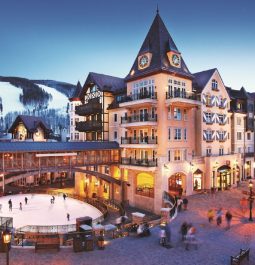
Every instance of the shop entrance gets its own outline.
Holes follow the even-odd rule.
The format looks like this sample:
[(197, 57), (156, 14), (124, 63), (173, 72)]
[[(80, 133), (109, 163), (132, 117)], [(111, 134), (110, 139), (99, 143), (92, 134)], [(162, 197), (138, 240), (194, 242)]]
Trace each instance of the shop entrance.
[(219, 190), (223, 190), (228, 189), (231, 185), (231, 168), (225, 164), (217, 169), (217, 187)]
[(186, 176), (182, 173), (175, 173), (175, 174), (170, 177), (169, 176), (168, 183), (169, 189), (169, 193), (179, 195), (181, 196), (183, 192), (184, 188), (183, 189), (183, 184), (185, 177)]

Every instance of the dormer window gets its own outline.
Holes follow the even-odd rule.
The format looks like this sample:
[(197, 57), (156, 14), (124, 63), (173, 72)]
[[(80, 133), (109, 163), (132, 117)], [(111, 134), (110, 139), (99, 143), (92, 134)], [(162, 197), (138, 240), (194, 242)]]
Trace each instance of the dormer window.
[(214, 78), (212, 81), (212, 90), (216, 90), (217, 92), (218, 88), (218, 83)]

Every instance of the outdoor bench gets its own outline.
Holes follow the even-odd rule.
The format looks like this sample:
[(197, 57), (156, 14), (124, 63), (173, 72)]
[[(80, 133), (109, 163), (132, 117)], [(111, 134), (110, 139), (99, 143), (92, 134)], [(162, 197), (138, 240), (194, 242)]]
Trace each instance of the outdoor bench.
[(41, 238), (37, 239), (36, 243), (35, 244), (35, 251), (37, 251), (39, 249), (55, 249), (59, 250), (60, 248), (60, 241), (59, 237), (55, 237), (53, 238)]
[(246, 249), (240, 249), (240, 253), (239, 254), (235, 256), (231, 256), (231, 260), (230, 265), (240, 265), (242, 261), (246, 258), (249, 262), (249, 256), (250, 248)]

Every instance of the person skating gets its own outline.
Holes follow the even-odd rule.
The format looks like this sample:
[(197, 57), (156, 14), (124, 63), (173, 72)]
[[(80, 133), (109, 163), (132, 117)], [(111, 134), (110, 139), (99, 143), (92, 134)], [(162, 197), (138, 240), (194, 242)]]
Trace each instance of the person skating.
[(8, 202), (9, 206), (9, 211), (12, 211), (12, 203), (11, 198)]
[(27, 204), (28, 200), (27, 196), (26, 198), (25, 196), (25, 204)]
[(67, 220), (70, 221), (70, 215), (71, 214), (67, 213)]
[(52, 196), (52, 202), (54, 205), (55, 200), (55, 196)]
[(19, 205), (20, 205), (19, 209), (22, 210), (22, 202), (20, 202)]
[(66, 200), (67, 195), (64, 193), (63, 195), (63, 199)]

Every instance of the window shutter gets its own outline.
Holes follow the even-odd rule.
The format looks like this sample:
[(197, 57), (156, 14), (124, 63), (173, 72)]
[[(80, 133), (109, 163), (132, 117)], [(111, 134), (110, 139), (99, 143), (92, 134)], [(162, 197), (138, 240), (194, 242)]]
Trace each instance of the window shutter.
[(223, 107), (226, 108), (227, 104), (227, 99), (224, 99), (223, 102)]
[(203, 114), (203, 121), (206, 122), (207, 120), (207, 118), (205, 112)]
[(224, 131), (224, 140), (228, 139), (227, 138), (227, 131)]
[(203, 140), (206, 140), (207, 138), (207, 136), (206, 131), (203, 131)]
[(224, 115), (223, 123), (226, 124), (227, 122), (227, 115)]
[(216, 140), (219, 140), (220, 136), (219, 138), (219, 131), (216, 131)]
[(206, 97), (203, 93), (202, 95), (202, 103), (205, 104), (206, 104)]
[(216, 95), (215, 97), (215, 106), (219, 106), (220, 102), (220, 100)]
[(211, 105), (214, 106), (216, 101), (216, 97), (214, 96), (212, 96), (211, 101)]
[(213, 130), (212, 133), (212, 139), (215, 140), (216, 135), (216, 131)]
[(215, 122), (217, 122), (218, 116), (215, 112), (213, 115), (212, 113), (212, 120), (213, 124)]

